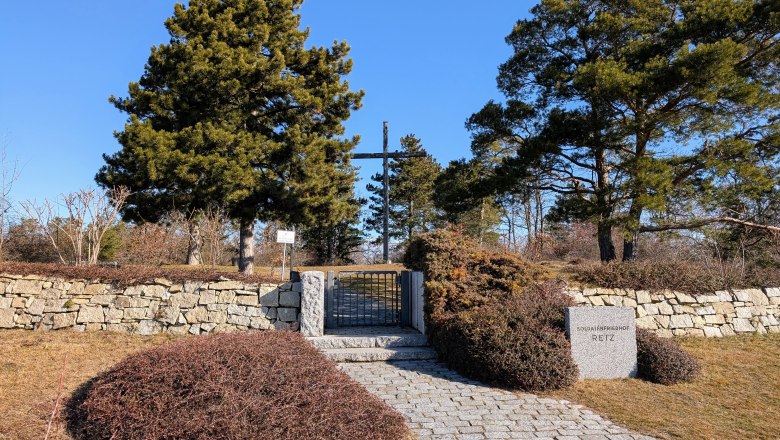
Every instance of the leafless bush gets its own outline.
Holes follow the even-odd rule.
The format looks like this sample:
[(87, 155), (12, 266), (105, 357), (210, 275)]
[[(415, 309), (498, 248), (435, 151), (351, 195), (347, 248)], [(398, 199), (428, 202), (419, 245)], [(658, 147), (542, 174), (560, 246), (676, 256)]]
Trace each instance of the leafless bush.
[[(56, 251), (62, 263), (66, 263), (65, 252), (58, 238), (63, 235), (70, 245), (73, 261), (76, 265), (87, 264), (97, 264), (104, 233), (116, 223), (118, 214), (130, 193), (127, 188), (120, 187), (110, 191), (100, 192), (94, 189), (83, 189), (74, 193), (62, 194), (59, 199), (53, 202), (47, 199), (40, 203), (33, 201), (22, 202), (21, 206), (29, 217), (36, 220)], [(66, 215), (60, 216), (62, 209)]]
[(147, 223), (128, 227), (123, 238), (123, 245), (120, 250), (117, 257), (120, 263), (127, 264), (141, 264), (158, 266), (168, 264), (176, 264), (181, 262), (181, 257), (186, 251), (188, 243), (187, 237), (179, 234), (177, 230), (166, 224), (158, 224)]

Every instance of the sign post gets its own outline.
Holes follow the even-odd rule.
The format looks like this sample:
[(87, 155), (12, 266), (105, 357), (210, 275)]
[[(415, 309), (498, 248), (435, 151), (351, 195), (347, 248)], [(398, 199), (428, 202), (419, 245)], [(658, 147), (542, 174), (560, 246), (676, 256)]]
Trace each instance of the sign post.
[(284, 280), (284, 276), (286, 263), (286, 250), (287, 244), (294, 244), (295, 240), (295, 232), (286, 230), (277, 230), (277, 243), (283, 243), (283, 254), (281, 275), (281, 279)]

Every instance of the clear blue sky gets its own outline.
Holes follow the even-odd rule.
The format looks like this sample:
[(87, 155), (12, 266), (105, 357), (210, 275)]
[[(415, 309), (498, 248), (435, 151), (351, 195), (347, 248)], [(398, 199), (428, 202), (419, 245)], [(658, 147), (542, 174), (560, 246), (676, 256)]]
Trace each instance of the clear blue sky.
[[(94, 184), (93, 177), (103, 162), (100, 154), (115, 152), (119, 147), (111, 133), (122, 128), (126, 117), (106, 101), (110, 95), (125, 96), (128, 82), (139, 80), (151, 46), (169, 40), (162, 22), (172, 14), (174, 1), (152, 0), (116, 1), (45, 1), (6, 1), (0, 8), (0, 142), (6, 143), (9, 158), (18, 160), (23, 169), (12, 194), (13, 200), (50, 197)], [(360, 134), (362, 141), (356, 152), (381, 151), (383, 119), (390, 122), (390, 146), (397, 147), (400, 136), (414, 132), (441, 164), (469, 155), (469, 134), (464, 127), (465, 119), (491, 98), (500, 98), (494, 84), (498, 66), (512, 53), (503, 40), (518, 19), (527, 15), (534, 2), (511, 0), (469, 1), (398, 0), (386, 3), (368, 0), (307, 0), (301, 10), (304, 25), (311, 27), (310, 45), (329, 45), (334, 39), (345, 40), (351, 45), (354, 70), (348, 79), (354, 89), (365, 89), (364, 105), (346, 124), (348, 135)], [(362, 179), (357, 189), (362, 192), (368, 177), (379, 169), (379, 163), (360, 162)]]

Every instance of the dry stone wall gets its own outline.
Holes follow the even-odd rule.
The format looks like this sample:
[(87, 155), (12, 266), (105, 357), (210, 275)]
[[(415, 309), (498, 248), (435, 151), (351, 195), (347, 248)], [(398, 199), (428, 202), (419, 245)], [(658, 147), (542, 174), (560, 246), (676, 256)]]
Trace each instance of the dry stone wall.
[(105, 282), (82, 280), (72, 281), (35, 276), (17, 276), (2, 274), (0, 278), (0, 328), (57, 330), (62, 329), (119, 331), (145, 335), (160, 333), (194, 334), (253, 329), (299, 330), (302, 283), (270, 284), (249, 284), (237, 281), (193, 282), (175, 283), (162, 279), (121, 288)]
[(695, 336), (718, 337), (750, 333), (780, 333), (780, 288), (746, 289), (723, 291), (696, 296), (674, 291), (662, 291), (656, 292), (626, 289), (586, 288), (570, 288), (569, 293), (578, 304), (589, 306), (618, 306), (635, 308), (636, 326), (652, 330), (661, 336)]

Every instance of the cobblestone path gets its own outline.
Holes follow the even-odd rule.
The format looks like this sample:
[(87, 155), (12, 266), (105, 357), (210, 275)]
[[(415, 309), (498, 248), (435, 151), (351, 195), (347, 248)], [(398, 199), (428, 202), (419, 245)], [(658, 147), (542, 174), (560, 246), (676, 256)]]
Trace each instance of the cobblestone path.
[(539, 397), (532, 394), (516, 394), (486, 386), (478, 382), (466, 379), (435, 361), (400, 361), (389, 363), (342, 363), (338, 367), (404, 415), (409, 425), (421, 440), (443, 439), (524, 439), (528, 438), (569, 439), (653, 439), (629, 431), (606, 420), (583, 407), (569, 402)]

